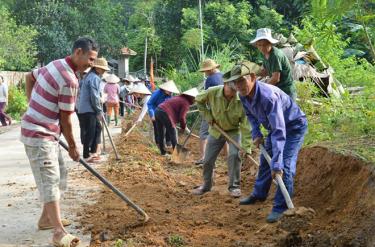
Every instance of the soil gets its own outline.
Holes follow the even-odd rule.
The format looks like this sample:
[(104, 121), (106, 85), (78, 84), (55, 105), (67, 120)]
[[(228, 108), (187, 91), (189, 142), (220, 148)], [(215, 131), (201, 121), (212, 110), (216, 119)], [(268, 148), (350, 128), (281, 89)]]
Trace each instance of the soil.
[[(151, 216), (150, 222), (143, 224), (142, 217), (105, 187), (92, 198), (96, 203), (89, 205), (78, 212), (86, 232), (92, 232), (92, 246), (130, 246), (236, 246), (240, 247), (271, 246), (324, 246), (375, 246), (375, 175), (374, 166), (354, 157), (343, 155), (318, 146), (305, 148), (300, 152), (297, 169), (293, 202), (297, 208), (287, 212), (280, 222), (273, 224), (266, 224), (265, 218), (272, 208), (273, 185), (268, 199), (264, 202), (249, 206), (239, 206), (239, 200), (231, 198), (227, 191), (227, 171), (224, 154), (219, 157), (215, 174), (215, 185), (212, 191), (202, 196), (194, 196), (190, 193), (193, 187), (200, 184), (202, 169), (195, 167), (193, 162), (199, 158), (198, 139), (191, 138), (187, 146), (192, 151), (184, 164), (172, 164), (168, 158), (160, 156), (150, 137), (144, 132), (145, 128), (137, 127), (126, 139), (123, 133), (117, 140), (118, 150), (122, 158), (119, 162), (113, 159), (99, 170), (116, 186)], [(242, 170), (242, 190), (244, 196), (250, 193), (255, 179), (250, 168)]]

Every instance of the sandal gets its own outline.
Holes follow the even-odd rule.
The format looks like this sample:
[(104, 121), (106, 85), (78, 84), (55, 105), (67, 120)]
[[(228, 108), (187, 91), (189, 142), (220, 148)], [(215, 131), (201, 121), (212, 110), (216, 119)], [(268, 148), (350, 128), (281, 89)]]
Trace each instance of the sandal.
[[(42, 225), (38, 224), (38, 229), (41, 230), (47, 230), (55, 228), (51, 225)], [(71, 222), (69, 220), (65, 219), (61, 219), (61, 222), (64, 227), (67, 226), (71, 225)]]
[(74, 247), (78, 246), (80, 241), (79, 238), (76, 237), (71, 234), (67, 234), (58, 242), (53, 242), (53, 245), (57, 247)]

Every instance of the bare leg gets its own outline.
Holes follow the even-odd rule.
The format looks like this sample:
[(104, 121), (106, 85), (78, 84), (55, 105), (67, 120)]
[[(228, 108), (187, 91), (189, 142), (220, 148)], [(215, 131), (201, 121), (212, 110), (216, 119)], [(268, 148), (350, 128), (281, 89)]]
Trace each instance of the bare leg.
[(43, 205), (42, 213), (38, 222), (38, 225), (50, 225), (50, 221), (48, 216), (46, 208), (46, 204)]

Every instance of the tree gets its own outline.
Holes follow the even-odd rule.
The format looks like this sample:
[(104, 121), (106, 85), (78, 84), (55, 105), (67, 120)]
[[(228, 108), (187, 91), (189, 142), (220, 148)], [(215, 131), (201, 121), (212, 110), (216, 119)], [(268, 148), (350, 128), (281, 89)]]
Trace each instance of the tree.
[(9, 70), (28, 71), (34, 66), (35, 62), (36, 48), (34, 40), (37, 34), (36, 30), (29, 26), (17, 25), (14, 19), (10, 18), (10, 14), (6, 8), (0, 6), (0, 70)]

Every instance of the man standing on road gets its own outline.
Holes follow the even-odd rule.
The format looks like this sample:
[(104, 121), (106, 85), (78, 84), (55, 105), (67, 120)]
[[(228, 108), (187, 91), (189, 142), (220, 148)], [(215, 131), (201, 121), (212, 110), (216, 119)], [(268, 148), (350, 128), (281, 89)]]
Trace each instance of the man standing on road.
[[(305, 115), (293, 100), (285, 93), (275, 86), (256, 81), (256, 75), (257, 71), (256, 66), (252, 63), (246, 61), (233, 67), (232, 70), (224, 75), (224, 81), (231, 81), (235, 83), (237, 91), (239, 92), (242, 103), (249, 121), (252, 127), (252, 137), (256, 146), (263, 144), (263, 136), (260, 130), (261, 123), (269, 133), (266, 138), (264, 146), (269, 155), (273, 158), (269, 165), (262, 154), (260, 158), (260, 165), (253, 191), (250, 196), (245, 198), (240, 201), (240, 205), (247, 205), (254, 204), (258, 201), (264, 201), (268, 195), (272, 180), (277, 174), (281, 176), (290, 195), (293, 196), (293, 180), (296, 173), (296, 165), (298, 153), (302, 145), (307, 128), (307, 120)], [(278, 186), (274, 199), (274, 203), (272, 211), (267, 218), (267, 222), (272, 223), (277, 221), (281, 218), (284, 211), (287, 210), (287, 205), (279, 187)]]
[(60, 191), (59, 187), (60, 179), (60, 175), (58, 157), (58, 144), (57, 140), (62, 132), (68, 144), (68, 149), (69, 155), (73, 160), (78, 161), (80, 156), (73, 135), (71, 118), (71, 114), (74, 113), (76, 99), (78, 88), (78, 80), (76, 76), (76, 71), (81, 73), (93, 64), (97, 56), (99, 48), (96, 42), (89, 38), (80, 38), (74, 42), (71, 55), (63, 59), (53, 61), (44, 67), (37, 69), (26, 75), (26, 94), (29, 101), (28, 109), (22, 119), (21, 126), (21, 140), (25, 146), (25, 150), (30, 162), (31, 167), (43, 204), (43, 211), (38, 223), (39, 229), (54, 229), (52, 241), (56, 245), (60, 246), (65, 243), (65, 246), (76, 246), (79, 242), (78, 238), (70, 234), (65, 230), (61, 220), (59, 203), (60, 197)]
[[(209, 125), (209, 134), (207, 140), (207, 145), (205, 151), (203, 165), (203, 172), (204, 184), (193, 190), (193, 194), (197, 195), (201, 195), (211, 190), (212, 184), (213, 171), (215, 166), (215, 162), (221, 150), (227, 141), (225, 137), (218, 131), (214, 125), (218, 126), (230, 136), (239, 144), (241, 139), (240, 129), (241, 125), (247, 121), (241, 102), (233, 83), (225, 83), (224, 86), (218, 86), (212, 87), (207, 90), (200, 93), (196, 98), (197, 107)], [(241, 197), (240, 183), (241, 161), (239, 154), (239, 149), (233, 144), (229, 142), (228, 169), (229, 181), (228, 188), (230, 195), (234, 197)]]
[[(221, 85), (223, 85), (222, 77), (223, 75), (219, 70), (220, 65), (215, 62), (215, 61), (211, 59), (206, 59), (202, 64), (202, 66), (199, 71), (204, 73), (207, 77), (205, 81), (204, 87), (204, 91), (211, 87)], [(207, 138), (209, 134), (208, 131), (209, 127), (207, 122), (203, 119), (202, 119), (199, 133), (200, 141), (200, 146), (201, 158), (194, 163), (197, 165), (201, 165), (203, 164), (205, 149), (207, 142)]]

